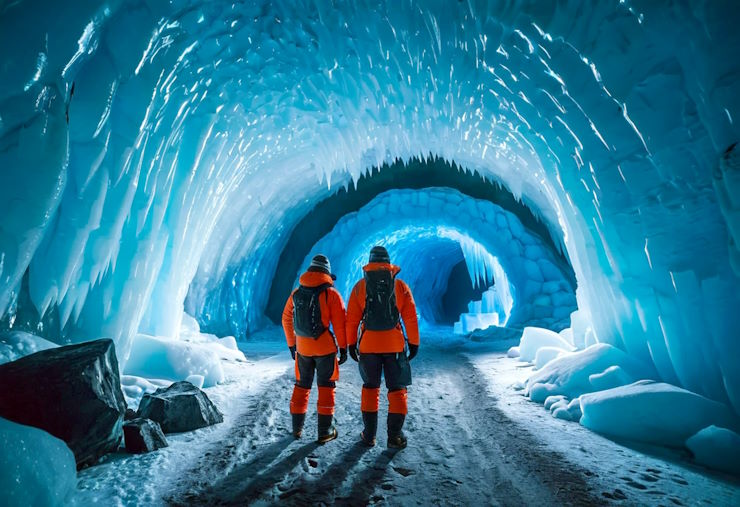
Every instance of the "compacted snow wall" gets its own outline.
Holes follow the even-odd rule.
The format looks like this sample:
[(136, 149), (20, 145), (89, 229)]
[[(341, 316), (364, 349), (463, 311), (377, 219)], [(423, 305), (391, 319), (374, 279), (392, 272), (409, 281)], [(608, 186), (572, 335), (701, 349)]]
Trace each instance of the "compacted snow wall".
[(176, 336), (186, 293), (195, 311), (241, 265), (251, 288), (244, 296), (246, 330), (259, 327), (277, 261), (292, 228), (313, 205), (372, 166), (417, 155), (435, 154), (497, 180), (528, 205), (563, 239), (578, 280), (578, 306), (597, 338), (655, 366), (660, 378), (740, 409), (739, 283), (729, 258), (737, 255), (738, 164), (718, 164), (722, 153), (740, 137), (738, 4), (732, 1), (518, 2), (451, 2), (444, 0), (229, 2), (199, 0), (76, 2), (21, 0), (0, 6), (0, 313), (12, 316), (25, 272), (32, 302), (41, 313), (56, 310), (64, 330), (55, 330), (59, 341), (113, 336), (123, 365), (136, 333)]

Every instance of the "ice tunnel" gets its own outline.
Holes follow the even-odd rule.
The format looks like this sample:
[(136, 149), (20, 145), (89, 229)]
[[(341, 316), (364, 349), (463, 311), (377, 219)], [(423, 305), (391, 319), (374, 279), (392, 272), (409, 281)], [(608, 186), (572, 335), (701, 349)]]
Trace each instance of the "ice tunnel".
[[(601, 1), (293, 0), (289, 1), (119, 0), (64, 2), (21, 0), (0, 3), (0, 329), (8, 360), (24, 355), (9, 337), (21, 332), (37, 336), (45, 348), (112, 338), (121, 374), (131, 373), (159, 353), (170, 364), (191, 356), (163, 353), (202, 330), (231, 345), (255, 342), (275, 324), (296, 280), (316, 252), (330, 256), (340, 292), (346, 299), (373, 244), (385, 244), (414, 292), (423, 325), (449, 326), (484, 298), (502, 328), (543, 328), (569, 342), (567, 354), (607, 347), (644, 366), (633, 380), (650, 379), (691, 393), (740, 416), (740, 172), (737, 143), (740, 139), (740, 8), (732, 0), (707, 2)], [(174, 365), (169, 380), (223, 378), (218, 366), (204, 373)]]

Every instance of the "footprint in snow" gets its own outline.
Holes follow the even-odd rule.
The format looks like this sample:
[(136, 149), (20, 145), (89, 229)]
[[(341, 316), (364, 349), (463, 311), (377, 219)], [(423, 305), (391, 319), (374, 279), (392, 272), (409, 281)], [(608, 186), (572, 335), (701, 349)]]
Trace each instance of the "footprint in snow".
[(414, 474), (414, 471), (410, 469), (402, 467), (393, 467), (394, 470), (401, 475), (405, 477), (407, 477), (410, 475)]
[(617, 488), (612, 492), (603, 492), (602, 495), (606, 498), (614, 500), (623, 500), (627, 499), (627, 497), (624, 493), (624, 492)]

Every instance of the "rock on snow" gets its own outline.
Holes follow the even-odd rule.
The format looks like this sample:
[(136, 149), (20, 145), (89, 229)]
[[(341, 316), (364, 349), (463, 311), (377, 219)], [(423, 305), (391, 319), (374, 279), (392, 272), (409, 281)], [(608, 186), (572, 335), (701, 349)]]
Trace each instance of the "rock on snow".
[(37, 352), (13, 362), (0, 365), (0, 383), (5, 391), (0, 399), (0, 415), (14, 421), (43, 429), (66, 442), (75, 455), (78, 467), (95, 463), (102, 456), (117, 449), (122, 435), (122, 422), (126, 406), (121, 388), (117, 361), (113, 340), (104, 339)]
[(187, 381), (173, 383), (170, 387), (157, 389), (154, 393), (144, 395), (138, 410), (140, 416), (158, 422), (165, 433), (184, 432), (223, 422), (223, 415), (211, 401), (204, 392)]
[(123, 427), (125, 446), (127, 452), (135, 454), (149, 452), (168, 446), (167, 441), (158, 423), (149, 419), (143, 418), (136, 418), (125, 423)]

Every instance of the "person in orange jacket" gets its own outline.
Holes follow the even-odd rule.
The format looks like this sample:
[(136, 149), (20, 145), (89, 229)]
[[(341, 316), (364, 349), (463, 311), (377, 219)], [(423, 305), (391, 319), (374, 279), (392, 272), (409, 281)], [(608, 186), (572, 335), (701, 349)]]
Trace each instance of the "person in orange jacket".
[[(332, 284), (336, 278), (331, 272), (330, 262), (325, 255), (315, 255), (307, 271), (299, 277), (299, 287), (292, 292), (285, 305), (282, 316), (282, 324), (288, 346), (295, 363), (296, 381), (290, 403), (293, 433), (296, 439), (301, 437), (307, 411), (310, 392), (315, 375), (317, 379), (318, 393), (317, 411), (318, 415), (318, 443), (324, 443), (337, 438), (338, 433), (333, 423), (335, 404), (335, 383), (340, 375), (338, 366), (347, 360), (345, 332), (345, 307), (341, 296)], [(341, 355), (337, 361), (337, 350)]]
[[(353, 288), (348, 304), (346, 333), (350, 356), (358, 363), (363, 382), (361, 405), (364, 428), (359, 437), (367, 446), (374, 446), (377, 429), (381, 373), (385, 376), (389, 405), (387, 421), (388, 447), (401, 449), (406, 447), (407, 440), (402, 430), (408, 410), (407, 405), (407, 386), (411, 384), (411, 372), (409, 362), (416, 356), (419, 346), (419, 331), (415, 303), (408, 285), (396, 277), (401, 268), (392, 264), (387, 250), (381, 246), (376, 246), (371, 249), (368, 264), (363, 267), (364, 277)], [(406, 337), (401, 326), (401, 318), (406, 332)], [(406, 339), (408, 340), (408, 356), (406, 352)]]

